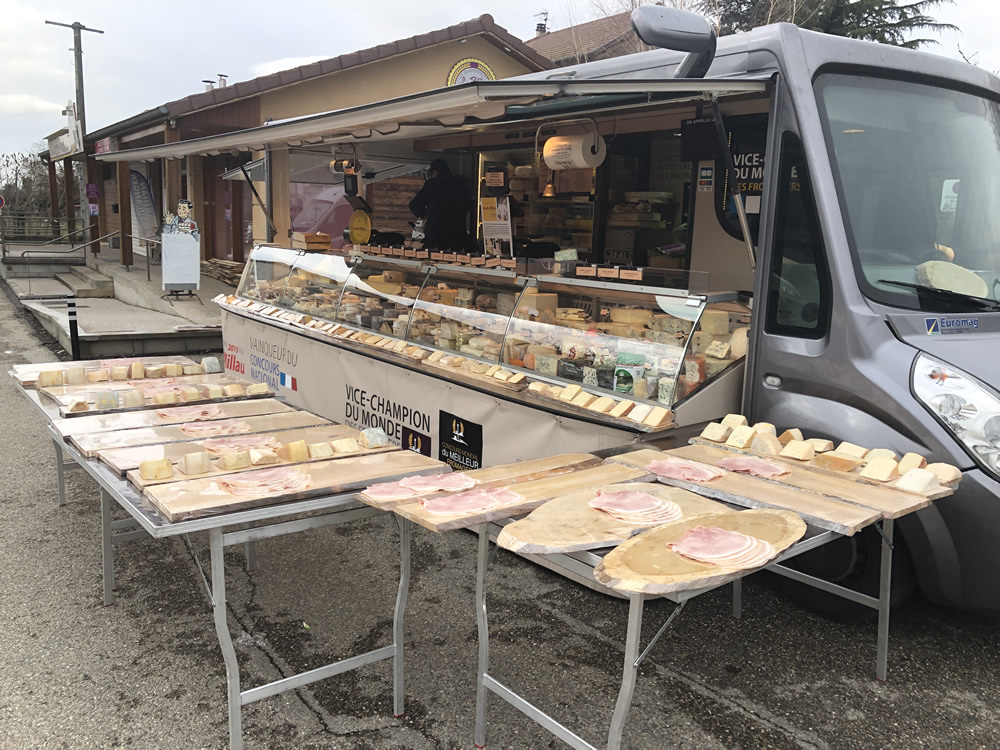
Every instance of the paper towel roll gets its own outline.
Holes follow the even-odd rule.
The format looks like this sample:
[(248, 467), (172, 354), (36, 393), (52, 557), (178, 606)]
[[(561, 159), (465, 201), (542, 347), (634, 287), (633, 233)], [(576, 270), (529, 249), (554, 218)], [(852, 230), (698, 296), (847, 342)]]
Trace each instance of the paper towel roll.
[(602, 164), (606, 156), (606, 145), (604, 140), (599, 134), (584, 134), (567, 136), (553, 136), (545, 142), (543, 150), (543, 157), (546, 164), (550, 169), (557, 170), (584, 168), (596, 168)]

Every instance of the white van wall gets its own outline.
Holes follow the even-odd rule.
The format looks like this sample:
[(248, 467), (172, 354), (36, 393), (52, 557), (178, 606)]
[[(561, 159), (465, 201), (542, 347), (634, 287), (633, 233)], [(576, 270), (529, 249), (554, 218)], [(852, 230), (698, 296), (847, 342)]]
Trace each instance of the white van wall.
[[(740, 240), (735, 239), (720, 225), (713, 202), (716, 191), (699, 191), (695, 186), (695, 203), (691, 258), (691, 271), (709, 273), (708, 287), (711, 292), (749, 290), (754, 289), (754, 272), (750, 265), (745, 244)], [(699, 172), (702, 167), (715, 167), (715, 161), (708, 160), (699, 163)], [(717, 173), (715, 179), (721, 179)]]

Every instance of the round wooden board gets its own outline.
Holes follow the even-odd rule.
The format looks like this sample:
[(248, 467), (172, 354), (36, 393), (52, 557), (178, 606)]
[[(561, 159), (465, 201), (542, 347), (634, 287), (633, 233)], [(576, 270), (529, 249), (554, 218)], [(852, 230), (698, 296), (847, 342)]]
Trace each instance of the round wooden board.
[(723, 505), (683, 489), (648, 483), (627, 483), (590, 488), (554, 498), (538, 508), (526, 517), (503, 528), (496, 541), (499, 545), (514, 552), (536, 554), (553, 554), (615, 546), (624, 542), (637, 533), (651, 527), (636, 526), (618, 521), (608, 514), (590, 507), (589, 503), (600, 490), (611, 492), (629, 489), (637, 489), (663, 499), (677, 503), (686, 517), (710, 513), (731, 512)]
[(619, 591), (652, 594), (665, 594), (723, 584), (746, 574), (748, 569), (723, 568), (698, 562), (684, 557), (670, 550), (665, 544), (678, 540), (688, 530), (700, 525), (716, 527), (749, 535), (771, 543), (778, 555), (803, 536), (807, 526), (798, 515), (791, 511), (760, 509), (753, 509), (735, 512), (715, 513), (692, 517), (648, 531), (626, 542), (610, 552), (594, 570), (594, 575), (599, 582)]

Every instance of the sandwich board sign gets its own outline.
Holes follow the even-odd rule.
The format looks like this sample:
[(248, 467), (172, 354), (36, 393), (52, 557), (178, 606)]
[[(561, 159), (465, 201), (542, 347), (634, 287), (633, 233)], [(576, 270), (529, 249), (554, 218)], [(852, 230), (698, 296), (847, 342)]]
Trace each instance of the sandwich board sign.
[(192, 201), (180, 200), (177, 207), (177, 214), (165, 214), (161, 238), (162, 244), (162, 287), (165, 292), (196, 291), (200, 289), (200, 264), (201, 260), (200, 237), (197, 224), (191, 215)]

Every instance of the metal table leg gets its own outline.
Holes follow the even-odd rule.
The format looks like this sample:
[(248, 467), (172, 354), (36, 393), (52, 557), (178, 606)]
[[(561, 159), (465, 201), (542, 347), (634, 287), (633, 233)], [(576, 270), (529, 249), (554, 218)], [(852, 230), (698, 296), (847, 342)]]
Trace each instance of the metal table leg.
[(894, 523), (893, 519), (885, 519), (881, 522), (882, 528), (882, 538), (880, 576), (880, 585), (878, 609), (877, 653), (876, 676), (878, 681), (885, 681), (887, 676), (887, 659), (889, 623), (891, 600), (891, 579)]
[[(256, 570), (256, 557), (255, 553), (256, 549), (256, 541), (250, 540), (244, 544), (245, 551), (246, 571), (249, 572)], [(255, 526), (253, 521), (250, 521), (245, 524), (245, 529), (251, 529)]]
[(742, 607), (742, 578), (737, 578), (732, 584), (732, 616), (736, 619), (741, 619)]
[(410, 575), (410, 563), (412, 523), (406, 519), (399, 517), (400, 556), (400, 577), (393, 623), (393, 674), (394, 716), (398, 718), (404, 715), (405, 709), (404, 700), (405, 692), (404, 685), (405, 615)]
[(102, 556), (103, 566), (103, 603), (105, 607), (113, 605), (113, 592), (115, 585), (115, 578), (113, 562), (112, 516), (112, 496), (102, 488), (101, 493)]
[(63, 451), (62, 446), (58, 440), (54, 439), (52, 441), (55, 449), (58, 493), (58, 504), (60, 507), (66, 505), (65, 494), (64, 467)]
[(486, 740), (486, 717), (488, 692), (485, 683), (489, 665), (489, 639), (485, 592), (485, 581), (489, 557), (489, 537), (487, 524), (481, 524), (477, 529), (479, 536), (475, 606), (477, 616), (479, 651), (479, 658), (477, 684), (477, 699), (475, 721), (475, 744), (477, 748), (485, 748)]
[(210, 532), (210, 543), (212, 590), (212, 602), (215, 626), (226, 669), (230, 740), (230, 750), (243, 750), (241, 716), (242, 698), (240, 690), (240, 679), (238, 663), (227, 620), (226, 591), (224, 560), (223, 531), (219, 528), (212, 528)]
[(645, 594), (630, 594), (630, 600), (622, 682), (609, 730), (607, 750), (619, 750), (625, 722), (631, 705), (638, 668), (640, 640)]

